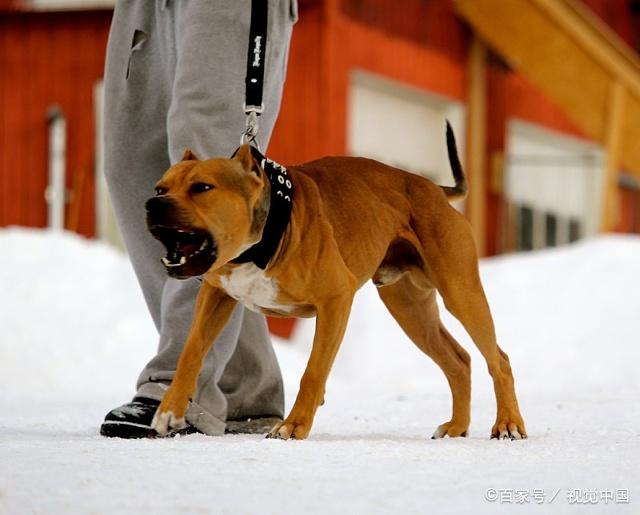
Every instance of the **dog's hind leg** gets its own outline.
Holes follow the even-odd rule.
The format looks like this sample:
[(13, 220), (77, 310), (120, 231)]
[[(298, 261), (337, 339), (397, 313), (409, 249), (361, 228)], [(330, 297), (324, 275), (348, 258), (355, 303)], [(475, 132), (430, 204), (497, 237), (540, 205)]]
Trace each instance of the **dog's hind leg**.
[(433, 434), (433, 438), (467, 436), (470, 420), (470, 391), (471, 387), (470, 358), (468, 354), (447, 331), (440, 321), (436, 299), (436, 289), (428, 285), (422, 271), (414, 269), (392, 284), (378, 287), (378, 293), (391, 314), (411, 340), (443, 370), (452, 392), (452, 415), (449, 421), (439, 426)]
[(516, 396), (513, 375), (508, 356), (497, 344), (494, 325), (487, 300), (480, 280), (477, 256), (470, 226), (460, 214), (451, 210), (452, 214), (445, 219), (440, 218), (437, 225), (420, 227), (420, 221), (416, 222), (418, 236), (422, 244), (426, 263), (425, 272), (442, 296), (446, 308), (461, 322), (484, 357), (493, 381), (497, 404), (497, 417), (491, 431), (492, 438), (510, 438), (515, 439), (526, 438), (526, 430), (519, 408)]

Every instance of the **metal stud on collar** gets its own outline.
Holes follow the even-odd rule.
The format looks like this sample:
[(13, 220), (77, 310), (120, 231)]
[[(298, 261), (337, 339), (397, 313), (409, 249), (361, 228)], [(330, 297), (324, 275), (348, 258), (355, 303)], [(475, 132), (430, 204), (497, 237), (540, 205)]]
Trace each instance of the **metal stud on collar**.
[(287, 171), (285, 167), (278, 163), (266, 157), (262, 164), (264, 170), (266, 163), (270, 169), (274, 174), (274, 180), (272, 180), (272, 187), (276, 187), (276, 195), (282, 198), (287, 202), (291, 202), (291, 193), (293, 189), (293, 186), (290, 180), (287, 176)]

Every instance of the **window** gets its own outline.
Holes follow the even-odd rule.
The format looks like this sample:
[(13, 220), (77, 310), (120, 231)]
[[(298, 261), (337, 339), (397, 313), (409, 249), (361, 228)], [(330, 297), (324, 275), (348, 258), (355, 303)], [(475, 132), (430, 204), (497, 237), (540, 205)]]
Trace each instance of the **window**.
[(529, 250), (566, 244), (596, 233), (598, 228), (600, 204), (600, 185), (603, 162), (603, 152), (597, 145), (520, 121), (509, 122), (505, 166), (505, 199), (512, 214), (506, 226), (506, 233), (515, 250)]

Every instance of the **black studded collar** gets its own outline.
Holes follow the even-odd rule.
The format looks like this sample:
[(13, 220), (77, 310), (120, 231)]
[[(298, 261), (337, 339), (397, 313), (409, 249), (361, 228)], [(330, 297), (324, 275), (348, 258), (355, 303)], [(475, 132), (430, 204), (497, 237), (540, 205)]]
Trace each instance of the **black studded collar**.
[(260, 164), (269, 179), (271, 186), (269, 212), (266, 221), (261, 240), (230, 262), (239, 264), (252, 262), (257, 266), (264, 270), (276, 252), (283, 235), (289, 223), (291, 215), (294, 187), (285, 167), (263, 156), (259, 150), (252, 145), (251, 150), (253, 156)]

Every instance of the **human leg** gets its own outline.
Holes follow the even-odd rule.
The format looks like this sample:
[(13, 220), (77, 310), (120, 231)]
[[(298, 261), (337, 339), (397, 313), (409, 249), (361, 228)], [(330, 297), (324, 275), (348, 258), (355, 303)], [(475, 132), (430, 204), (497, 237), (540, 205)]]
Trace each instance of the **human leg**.
[[(138, 396), (160, 399), (172, 377), (189, 328), (199, 283), (195, 280), (179, 282), (168, 278), (158, 258), (163, 248), (147, 233), (144, 221), (144, 203), (153, 190), (153, 184), (181, 153), (180, 146), (189, 146), (203, 155), (224, 155), (240, 133), (230, 118), (243, 120), (240, 107), (231, 98), (225, 110), (215, 101), (211, 112), (200, 112), (200, 104), (193, 105), (194, 98), (206, 104), (211, 100), (186, 84), (176, 88), (178, 76), (201, 83), (206, 88), (215, 85), (197, 73), (202, 67), (195, 59), (178, 59), (178, 51), (195, 46), (193, 20), (203, 20), (224, 26), (228, 20), (217, 15), (211, 3), (193, 2), (171, 4), (167, 2), (130, 2), (117, 4), (110, 36), (105, 77), (106, 175), (116, 214), (147, 304), (160, 335), (159, 351), (140, 374), (138, 382)], [(278, 366), (269, 343), (264, 318), (238, 308), (227, 327), (206, 359), (198, 386), (198, 394), (188, 415), (189, 420), (205, 433), (218, 434), (224, 430), (228, 397), (231, 416), (281, 415), (283, 410), (282, 387)], [(261, 137), (264, 146), (268, 140), (279, 105), (291, 21), (285, 32), (285, 49), (269, 52), (277, 66), (268, 65), (265, 101), (270, 107), (263, 116)], [(237, 60), (218, 55), (220, 79), (226, 78), (225, 68)], [(269, 27), (283, 28), (278, 19), (286, 21), (276, 10)], [(223, 31), (210, 24), (209, 32), (219, 34)], [(276, 41), (270, 48), (282, 48), (273, 37)], [(231, 358), (227, 373), (224, 367)], [(180, 44), (174, 40), (180, 33)], [(216, 129), (211, 135), (208, 130), (212, 127)], [(220, 390), (219, 380), (225, 393)]]

